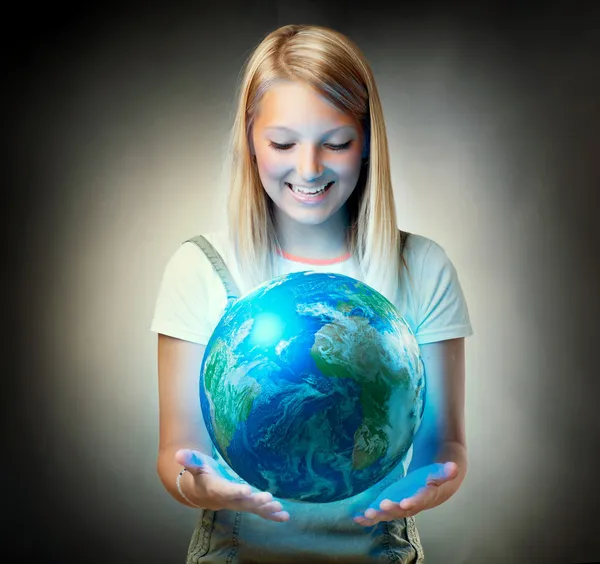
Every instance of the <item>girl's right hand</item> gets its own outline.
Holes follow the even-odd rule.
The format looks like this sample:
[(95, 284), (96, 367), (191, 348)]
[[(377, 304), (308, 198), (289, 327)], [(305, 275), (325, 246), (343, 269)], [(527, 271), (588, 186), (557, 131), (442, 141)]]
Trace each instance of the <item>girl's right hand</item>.
[(282, 522), (289, 520), (289, 514), (284, 511), (280, 502), (273, 500), (272, 494), (265, 492), (253, 492), (250, 485), (233, 482), (224, 477), (225, 472), (218, 472), (218, 463), (212, 458), (207, 456), (200, 452), (187, 449), (183, 449), (176, 452), (175, 457), (178, 464), (183, 465), (194, 478), (195, 492), (186, 492), (186, 496), (202, 508), (213, 510), (219, 510), (223, 509), (253, 513), (271, 521)]

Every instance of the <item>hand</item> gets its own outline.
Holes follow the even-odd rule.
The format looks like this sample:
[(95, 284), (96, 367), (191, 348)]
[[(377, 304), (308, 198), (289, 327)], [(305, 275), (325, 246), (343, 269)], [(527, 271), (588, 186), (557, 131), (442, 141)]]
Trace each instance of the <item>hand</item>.
[(365, 526), (370, 526), (382, 521), (386, 521), (413, 516), (423, 511), (436, 506), (439, 500), (439, 487), (443, 484), (452, 480), (458, 476), (458, 466), (452, 462), (444, 464), (433, 464), (417, 469), (388, 487), (382, 492), (363, 514), (355, 517), (354, 521)]
[(268, 520), (279, 522), (287, 521), (289, 517), (288, 513), (284, 511), (280, 502), (273, 500), (272, 493), (255, 491), (250, 485), (237, 483), (227, 479), (227, 471), (219, 466), (216, 460), (197, 451), (184, 449), (176, 452), (175, 457), (178, 463), (186, 468), (194, 478), (195, 490), (189, 497), (200, 506), (206, 509), (217, 510), (224, 509), (254, 513)]

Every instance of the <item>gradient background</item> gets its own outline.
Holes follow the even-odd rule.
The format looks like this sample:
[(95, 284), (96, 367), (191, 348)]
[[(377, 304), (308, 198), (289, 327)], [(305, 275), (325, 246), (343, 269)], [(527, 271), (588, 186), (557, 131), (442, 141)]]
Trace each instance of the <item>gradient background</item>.
[(4, 90), (8, 148), (6, 193), (16, 202), (4, 224), (5, 266), (16, 277), (3, 277), (6, 314), (5, 442), (3, 531), (16, 554), (11, 563), (34, 557), (46, 562), (182, 563), (197, 513), (175, 503), (163, 490), (156, 473), (157, 431), (156, 337), (148, 330), (165, 262), (186, 237), (222, 226), (225, 191), (221, 173), (222, 150), (231, 121), (238, 74), (247, 55), (266, 33), (285, 23), (316, 23), (333, 26), (356, 40), (372, 63), (386, 115), (400, 227), (438, 240), (456, 265), (469, 304), (475, 333), (467, 344), (467, 426), (471, 468), (462, 489), (448, 503), (417, 517), (428, 564), (569, 563), (600, 561), (598, 471), (600, 417), (598, 407), (599, 230), (600, 20), (580, 3), (545, 3), (525, 14), (505, 3), (482, 3), (468, 10), (455, 2), (390, 8), (373, 0), (351, 8), (342, 2), (243, 2), (178, 7), (169, 1), (160, 9), (124, 4), (110, 10), (61, 8), (25, 9), (4, 22), (17, 39), (3, 40), (10, 64)]

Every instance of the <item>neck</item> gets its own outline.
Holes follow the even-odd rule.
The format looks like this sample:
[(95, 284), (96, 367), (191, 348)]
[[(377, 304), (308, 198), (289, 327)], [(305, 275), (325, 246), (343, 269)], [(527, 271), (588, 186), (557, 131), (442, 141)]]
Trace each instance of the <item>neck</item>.
[(320, 260), (336, 259), (348, 252), (348, 248), (346, 236), (347, 224), (347, 215), (341, 210), (322, 224), (314, 225), (301, 224), (286, 217), (276, 216), (276, 226), (278, 240), (282, 251), (290, 255)]

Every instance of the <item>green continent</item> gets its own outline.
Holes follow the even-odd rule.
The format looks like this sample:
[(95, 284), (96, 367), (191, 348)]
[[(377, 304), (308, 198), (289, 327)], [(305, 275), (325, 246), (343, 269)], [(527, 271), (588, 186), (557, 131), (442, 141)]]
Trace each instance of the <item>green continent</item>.
[(362, 286), (358, 286), (355, 291), (355, 299), (359, 301), (359, 303), (375, 312), (380, 312), (380, 314), (395, 318), (398, 314), (396, 308), (381, 294), (370, 290)]
[(387, 452), (389, 441), (385, 430), (388, 425), (388, 414), (387, 410), (393, 387), (404, 380), (405, 374), (401, 375), (394, 371), (389, 352), (385, 350), (383, 341), (375, 329), (363, 317), (344, 317), (342, 322), (349, 326), (342, 329), (333, 324), (325, 325), (315, 336), (315, 342), (311, 350), (311, 355), (319, 370), (325, 377), (350, 378), (361, 384), (361, 402), (363, 421), (355, 433), (355, 445), (353, 455), (353, 464), (356, 469), (364, 469), (375, 463)]
[[(249, 367), (238, 364), (239, 360), (230, 346), (224, 340), (218, 340), (214, 344), (206, 363), (204, 374), (206, 392), (210, 400), (212, 425), (216, 440), (221, 449), (226, 452), (232, 440), (239, 423), (245, 422), (251, 413), (254, 402), (260, 393), (260, 384), (255, 380), (247, 376), (246, 372)], [(224, 456), (230, 465), (231, 461)]]

